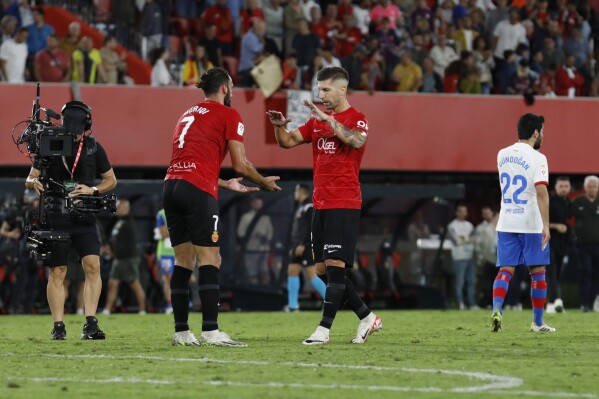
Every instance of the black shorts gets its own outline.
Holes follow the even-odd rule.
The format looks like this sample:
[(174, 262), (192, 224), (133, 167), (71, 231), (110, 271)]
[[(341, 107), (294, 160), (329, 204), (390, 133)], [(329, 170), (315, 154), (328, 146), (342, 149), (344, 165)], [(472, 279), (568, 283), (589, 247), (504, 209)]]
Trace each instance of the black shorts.
[(352, 267), (354, 261), (356, 248), (359, 234), (360, 210), (356, 209), (330, 209), (320, 210), (314, 209), (312, 221), (312, 244), (314, 255), (314, 261), (318, 263), (322, 262), (326, 259), (335, 259), (344, 261), (347, 267)]
[(313, 252), (311, 246), (306, 246), (304, 251), (301, 256), (296, 256), (294, 252), (296, 247), (295, 245), (291, 251), (290, 263), (295, 264), (299, 264), (304, 267), (311, 266), (315, 265), (314, 261)]
[(168, 180), (164, 182), (163, 202), (171, 243), (174, 246), (189, 242), (196, 246), (213, 247), (219, 247), (219, 213), (218, 204), (215, 198), (186, 181), (182, 180)]
[(69, 257), (70, 249), (73, 248), (80, 259), (89, 255), (100, 255), (101, 242), (99, 229), (97, 223), (87, 224), (82, 224), (71, 220), (67, 217), (63, 216), (53, 217), (53, 231), (65, 233), (69, 234), (70, 238), (68, 242), (56, 245), (53, 250), (49, 260), (44, 260), (43, 264), (48, 267), (65, 266), (69, 265)]

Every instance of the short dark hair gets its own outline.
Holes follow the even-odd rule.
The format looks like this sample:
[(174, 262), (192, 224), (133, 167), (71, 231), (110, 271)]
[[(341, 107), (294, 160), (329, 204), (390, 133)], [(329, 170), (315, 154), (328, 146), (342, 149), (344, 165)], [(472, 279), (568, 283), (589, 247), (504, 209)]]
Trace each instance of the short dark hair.
[(528, 113), (521, 116), (518, 122), (518, 127), (517, 125), (519, 139), (525, 140), (529, 139), (533, 135), (535, 131), (541, 131), (544, 123), (544, 117), (540, 115), (536, 115)]
[(227, 84), (230, 79), (228, 72), (222, 68), (218, 67), (209, 70), (202, 75), (199, 82), (195, 85), (204, 91), (205, 95), (211, 95), (217, 93), (219, 89), (223, 84)]
[(344, 80), (349, 82), (349, 77), (347, 72), (344, 68), (340, 67), (326, 67), (321, 69), (317, 73), (317, 81), (323, 81), (331, 79), (332, 81), (339, 80)]
[(556, 178), (556, 183), (561, 181), (565, 181), (570, 182), (570, 180), (569, 176), (568, 176), (561, 175)]

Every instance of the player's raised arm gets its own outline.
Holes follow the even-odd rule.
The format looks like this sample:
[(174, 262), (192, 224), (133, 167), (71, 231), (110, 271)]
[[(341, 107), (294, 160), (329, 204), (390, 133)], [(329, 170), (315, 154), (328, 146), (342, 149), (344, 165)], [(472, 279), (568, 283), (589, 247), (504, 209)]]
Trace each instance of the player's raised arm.
[(243, 143), (235, 140), (229, 140), (227, 144), (231, 157), (233, 167), (236, 173), (260, 186), (261, 189), (267, 191), (281, 191), (281, 188), (275, 184), (281, 178), (278, 176), (262, 176), (255, 168), (247, 158), (245, 154), (245, 149)]
[(326, 122), (331, 128), (336, 136), (344, 143), (355, 149), (361, 148), (367, 142), (367, 133), (361, 130), (356, 129), (352, 129), (342, 124), (330, 115), (327, 114), (321, 110), (312, 102), (308, 100), (304, 100), (304, 105), (310, 109), (313, 115), (317, 120)]
[(286, 124), (290, 122), (291, 120), (284, 117), (283, 113), (276, 111), (270, 110), (266, 113), (271, 123), (272, 123), (274, 127), (275, 135), (278, 145), (282, 148), (291, 148), (301, 144), (306, 143), (305, 142), (298, 128), (290, 132), (285, 128)]

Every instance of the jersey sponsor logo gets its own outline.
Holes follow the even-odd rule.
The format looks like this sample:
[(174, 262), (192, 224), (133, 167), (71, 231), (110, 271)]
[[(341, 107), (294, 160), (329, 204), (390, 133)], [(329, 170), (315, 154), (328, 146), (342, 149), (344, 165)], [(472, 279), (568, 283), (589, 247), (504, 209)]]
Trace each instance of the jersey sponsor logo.
[(238, 124), (237, 133), (238, 135), (243, 136), (244, 132), (244, 126), (242, 122), (239, 122)]
[(334, 245), (329, 244), (325, 244), (324, 246), (324, 250), (330, 253), (335, 252), (342, 249), (342, 246), (333, 244)]
[(359, 127), (365, 130), (366, 131), (368, 131), (368, 124), (365, 122), (361, 120), (357, 122), (358, 127)]
[(195, 106), (185, 112), (184, 115), (186, 115), (192, 113), (198, 113), (202, 115), (206, 114), (206, 113), (210, 112), (209, 110), (203, 107)]
[(317, 142), (317, 148), (322, 151), (326, 154), (335, 154), (335, 153), (337, 149), (334, 141), (330, 141), (326, 138), (319, 138)]
[(185, 170), (193, 169), (197, 169), (196, 164), (193, 162), (180, 162), (172, 165), (169, 169), (172, 171), (176, 170), (180, 170), (187, 169)]

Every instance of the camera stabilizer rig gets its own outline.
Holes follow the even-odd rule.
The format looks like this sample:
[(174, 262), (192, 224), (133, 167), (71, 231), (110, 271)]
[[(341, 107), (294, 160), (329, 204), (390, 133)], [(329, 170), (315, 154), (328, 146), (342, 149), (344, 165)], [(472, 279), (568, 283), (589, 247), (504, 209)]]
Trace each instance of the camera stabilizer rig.
[[(72, 218), (77, 218), (107, 210), (113, 214), (116, 210), (116, 198), (114, 194), (97, 196), (81, 195), (74, 197), (69, 196), (69, 189), (63, 184), (48, 177), (48, 171), (52, 157), (61, 156), (72, 156), (74, 148), (74, 135), (65, 129), (50, 122), (50, 118), (55, 119), (60, 119), (60, 115), (53, 110), (41, 108), (39, 103), (40, 95), (40, 86), (38, 82), (36, 99), (34, 101), (31, 118), (18, 123), (13, 129), (13, 140), (19, 151), (33, 161), (37, 158), (40, 175), (38, 180), (45, 189), (40, 194), (38, 207), (26, 215), (23, 228), (32, 258), (47, 260), (51, 259), (52, 252), (57, 251), (60, 246), (68, 245), (70, 238), (68, 233), (54, 230), (52, 224), (52, 214), (67, 215)], [(16, 139), (14, 131), (22, 123), (27, 123), (26, 127)], [(40, 120), (40, 113), (43, 109), (46, 115), (46, 120)], [(27, 151), (23, 151), (21, 146), (27, 144)]]

